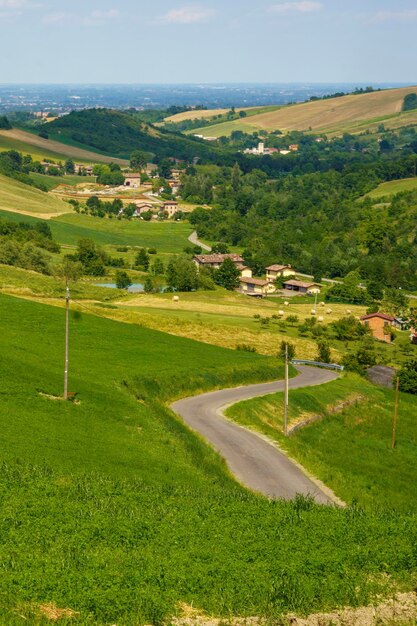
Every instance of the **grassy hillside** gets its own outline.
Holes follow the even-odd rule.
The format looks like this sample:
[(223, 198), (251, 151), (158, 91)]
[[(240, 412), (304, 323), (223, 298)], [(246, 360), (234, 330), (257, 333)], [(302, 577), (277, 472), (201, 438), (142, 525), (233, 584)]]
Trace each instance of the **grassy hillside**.
[[(158, 251), (168, 253), (181, 252), (185, 246), (189, 245), (188, 235), (193, 231), (188, 223), (174, 222), (146, 222), (138, 220), (132, 221), (112, 219), (105, 219), (72, 213), (52, 219), (48, 222), (53, 236), (56, 241), (63, 244), (74, 245), (82, 238), (90, 238), (100, 245), (124, 245), (152, 247), (156, 247)], [(37, 218), (16, 213), (15, 214), (0, 210), (0, 215), (15, 221), (24, 221), (31, 223)], [(64, 206), (69, 207), (65, 202), (59, 200)]]
[(47, 216), (49, 217), (55, 214), (72, 213), (72, 207), (67, 203), (53, 195), (41, 191), (34, 187), (31, 187), (6, 176), (0, 175), (0, 210), (21, 213), (27, 213), (32, 215)]
[(346, 511), (316, 506), (299, 498), (295, 503), (272, 502), (245, 491), (229, 477), (219, 457), (170, 413), (161, 402), (200, 389), (283, 374), (275, 362), (248, 354), (223, 350), (136, 327), (84, 315), (71, 318), (70, 389), (78, 392), (79, 404), (52, 399), (62, 392), (63, 310), (0, 296), (1, 343), (0, 416), (2, 435), (0, 444), (2, 512), (0, 543), (2, 562), (0, 618), (6, 624), (42, 623), (41, 618), (56, 611), (73, 624), (159, 624), (191, 606), (197, 611), (224, 617), (258, 615), (276, 618), (283, 613), (365, 604), (378, 592), (388, 595), (394, 586), (411, 590), (415, 568), (416, 516), (383, 512), (365, 513), (354, 507)]
[(126, 161), (117, 159), (75, 146), (70, 146), (56, 139), (45, 139), (40, 137), (36, 134), (17, 129), (0, 131), (0, 150), (16, 150), (24, 154), (30, 154), (34, 160), (51, 159), (57, 161), (64, 161), (69, 158), (72, 158), (78, 162), (91, 164), (93, 162), (118, 162), (122, 165), (129, 163)]
[(417, 398), (401, 393), (396, 448), (391, 450), (392, 421), (395, 392), (377, 387), (356, 375), (350, 374), (335, 382), (310, 390), (290, 390), (290, 425), (321, 415), (321, 420), (303, 428), (287, 439), (282, 438), (283, 412), (283, 394), (277, 394), (241, 403), (228, 409), (227, 415), (242, 424), (259, 430), (277, 441), (296, 459), (332, 488), (338, 496), (347, 502), (355, 501), (368, 508), (378, 506), (402, 510), (417, 509), (417, 472), (414, 460), (417, 452), (417, 436), (415, 426), (415, 417), (417, 409)]
[[(229, 135), (234, 129), (249, 132), (256, 130), (262, 130), (271, 131), (275, 130), (288, 131), (294, 130), (309, 131), (331, 134), (341, 134), (345, 132), (359, 132), (378, 125), (383, 122), (389, 128), (391, 122), (398, 126), (410, 124), (417, 116), (415, 111), (401, 113), (404, 97), (410, 93), (417, 93), (417, 87), (406, 87), (404, 88), (387, 90), (359, 95), (349, 95), (341, 97), (287, 106), (272, 112), (258, 114), (249, 118), (245, 118), (204, 128), (204, 132), (213, 136)], [(199, 129), (192, 131), (199, 133)]]
[(398, 193), (410, 191), (415, 191), (417, 188), (417, 177), (413, 178), (401, 179), (382, 183), (375, 189), (367, 194), (365, 196), (374, 199), (382, 198), (388, 196), (392, 196)]

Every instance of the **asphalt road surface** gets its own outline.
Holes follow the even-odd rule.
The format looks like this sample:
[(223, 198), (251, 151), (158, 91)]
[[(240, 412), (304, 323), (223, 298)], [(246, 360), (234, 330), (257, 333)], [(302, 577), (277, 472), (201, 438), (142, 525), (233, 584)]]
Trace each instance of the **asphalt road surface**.
[(194, 245), (200, 246), (203, 250), (209, 252), (211, 251), (211, 247), (199, 241), (197, 231), (193, 231), (189, 237), (188, 236), (188, 241), (189, 241)]
[[(320, 504), (335, 504), (330, 491), (324, 490), (304, 473), (301, 468), (273, 445), (258, 435), (226, 419), (222, 414), (221, 409), (240, 401), (281, 391), (285, 388), (283, 380), (270, 383), (258, 384), (212, 392), (195, 397), (180, 400), (171, 405), (172, 410), (179, 415), (191, 428), (199, 433), (212, 444), (215, 449), (224, 457), (231, 471), (240, 482), (250, 489), (272, 498), (293, 499), (297, 494), (310, 495)], [(290, 379), (290, 389), (319, 385), (337, 379), (337, 373), (327, 370), (304, 366), (298, 366), (299, 376)]]

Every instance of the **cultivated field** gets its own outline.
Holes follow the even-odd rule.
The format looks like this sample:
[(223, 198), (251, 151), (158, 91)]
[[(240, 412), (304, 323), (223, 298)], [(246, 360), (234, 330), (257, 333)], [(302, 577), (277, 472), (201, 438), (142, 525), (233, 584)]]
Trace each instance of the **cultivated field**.
[(54, 216), (73, 212), (71, 205), (59, 198), (51, 194), (46, 193), (8, 177), (0, 175), (0, 210), (12, 212), (49, 219)]
[[(189, 120), (204, 119), (209, 119), (218, 115), (226, 115), (231, 109), (209, 109), (207, 110), (195, 110), (183, 112), (172, 116), (167, 117), (164, 121), (167, 122), (178, 123)], [(248, 115), (252, 115), (271, 110), (275, 110), (278, 106), (267, 106), (263, 107), (257, 107), (235, 108), (236, 112), (245, 111)]]
[(123, 165), (128, 165), (128, 161), (110, 157), (84, 149), (62, 143), (56, 140), (42, 138), (37, 135), (18, 129), (0, 130), (0, 150), (6, 150), (13, 149), (26, 154), (30, 154), (35, 160), (42, 160), (45, 158), (64, 161), (68, 158), (72, 158), (80, 162), (89, 164), (97, 162), (106, 163), (114, 162)]
[[(251, 116), (249, 120), (245, 118), (204, 128), (200, 131), (213, 136), (229, 135), (234, 129), (253, 133), (254, 129), (267, 131), (280, 130), (284, 132), (293, 130), (308, 131), (330, 134), (340, 134), (344, 132), (358, 132), (386, 121), (391, 121), (399, 126), (409, 124), (416, 116), (416, 112), (406, 113), (401, 113), (402, 106), (405, 95), (412, 93), (417, 93), (417, 87), (405, 87), (407, 88), (394, 89), (360, 95), (352, 95), (331, 99), (286, 106), (274, 111)], [(199, 128), (192, 132), (199, 133)]]

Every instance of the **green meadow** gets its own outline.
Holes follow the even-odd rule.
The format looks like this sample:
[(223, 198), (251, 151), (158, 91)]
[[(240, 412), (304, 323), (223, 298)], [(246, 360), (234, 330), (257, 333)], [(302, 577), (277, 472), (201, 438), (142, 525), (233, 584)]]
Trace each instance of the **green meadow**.
[[(100, 218), (71, 213), (47, 220), (54, 238), (59, 243), (74, 246), (82, 238), (90, 238), (100, 245), (154, 247), (159, 251), (167, 253), (174, 253), (181, 252), (185, 246), (190, 245), (187, 238), (193, 230), (187, 222), (147, 222), (140, 220), (124, 220)], [(37, 218), (7, 211), (0, 211), (0, 216), (13, 221), (33, 223)], [(63, 201), (57, 200), (56, 201), (68, 207)], [(44, 196), (49, 197), (42, 192), (38, 192)]]
[(32, 172), (31, 171), (30, 175), (32, 179), (39, 183), (43, 184), (48, 190), (48, 191), (53, 189), (60, 185), (75, 186), (82, 183), (95, 183), (95, 177), (84, 177), (76, 175), (54, 176)]
[(392, 588), (410, 590), (416, 583), (417, 514), (376, 508), (363, 511), (357, 505), (344, 509), (319, 506), (299, 497), (293, 502), (270, 501), (245, 490), (232, 479), (220, 457), (166, 408), (172, 399), (214, 387), (248, 383), (282, 376), (282, 365), (274, 359), (219, 348), (78, 312), (70, 317), (70, 391), (77, 393), (77, 402), (59, 401), (63, 380), (64, 310), (5, 296), (0, 296), (0, 415), (2, 436), (0, 440), (0, 559), (3, 567), (0, 579), (0, 622), (9, 624), (42, 623), (42, 606), (73, 610), (71, 624), (161, 624), (180, 614), (185, 603), (203, 614), (226, 617), (259, 615), (276, 620), (288, 611), (302, 613), (348, 605), (357, 607), (373, 600), (376, 594), (390, 595)]
[[(52, 215), (72, 211), (72, 207), (66, 202), (51, 194), (48, 194), (36, 188), (25, 184), (8, 177), (0, 175), (0, 210), (10, 212), (18, 213), (22, 211), (33, 213), (46, 214)], [(23, 221), (21, 214), (20, 221)]]
[(227, 416), (245, 426), (256, 429), (278, 442), (293, 457), (335, 491), (338, 496), (347, 503), (356, 502), (370, 510), (376, 507), (389, 508), (398, 511), (417, 510), (417, 470), (415, 461), (417, 452), (417, 434), (416, 429), (417, 399), (407, 394), (400, 394), (397, 442), (395, 449), (391, 449), (394, 391), (378, 387), (356, 375), (348, 374), (334, 382), (315, 388), (290, 391), (290, 425), (317, 416), (321, 419), (296, 431), (288, 438), (282, 437), (283, 415), (283, 397), (281, 393), (240, 403), (228, 409)]

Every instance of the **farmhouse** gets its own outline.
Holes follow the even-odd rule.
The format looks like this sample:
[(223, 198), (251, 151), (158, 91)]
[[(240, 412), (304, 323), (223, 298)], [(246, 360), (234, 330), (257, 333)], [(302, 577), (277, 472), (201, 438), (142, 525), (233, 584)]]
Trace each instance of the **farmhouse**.
[(315, 283), (299, 281), (299, 280), (292, 279), (284, 282), (283, 287), (288, 290), (295, 291), (301, 293), (311, 294), (316, 293), (320, 293), (321, 286)]
[(77, 174), (89, 176), (93, 176), (93, 166), (87, 166), (83, 164), (75, 163), (74, 164), (74, 173)]
[(236, 254), (209, 254), (205, 255), (197, 255), (192, 258), (197, 267), (206, 267), (219, 268), (224, 261), (228, 258), (232, 260), (232, 261), (238, 268), (242, 268), (244, 263), (244, 259), (240, 255)]
[(240, 277), (240, 288), (242, 292), (250, 296), (260, 297), (264, 297), (269, 294), (275, 292), (275, 288), (273, 284), (266, 280), (256, 278), (252, 278)]
[(178, 213), (180, 209), (179, 208), (178, 203), (174, 201), (166, 201), (161, 208), (161, 211), (167, 214), (168, 218), (171, 218)]
[(126, 173), (128, 174), (124, 174), (124, 186), (134, 188), (139, 188), (141, 185), (141, 174), (139, 173)]
[(146, 213), (150, 211), (154, 212), (156, 208), (159, 208), (158, 205), (155, 205), (149, 202), (141, 201), (136, 203), (136, 207), (137, 207), (134, 213), (134, 216), (140, 216), (144, 213)]
[(246, 278), (252, 278), (252, 270), (248, 267), (241, 265), (236, 265), (237, 269), (239, 269), (241, 277)]
[(282, 265), (274, 264), (266, 268), (266, 278), (269, 282), (273, 282), (278, 278), (291, 276), (295, 273), (291, 266), (292, 265)]
[(374, 338), (387, 343), (391, 343), (391, 329), (395, 322), (396, 321), (394, 317), (378, 312), (362, 316), (360, 322), (370, 330)]

